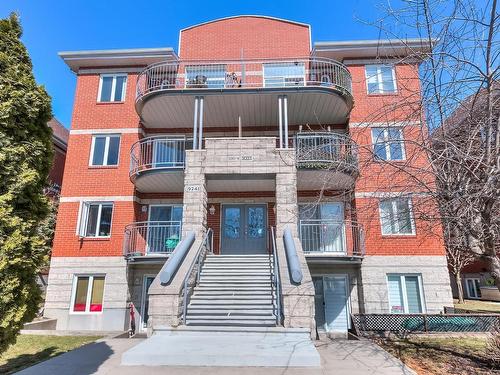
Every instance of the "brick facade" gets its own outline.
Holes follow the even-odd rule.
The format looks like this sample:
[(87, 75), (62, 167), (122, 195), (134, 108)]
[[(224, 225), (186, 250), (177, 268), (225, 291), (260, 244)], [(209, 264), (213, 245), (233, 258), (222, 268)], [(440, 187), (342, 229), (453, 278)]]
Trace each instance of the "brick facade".
[[(193, 230), (198, 232), (209, 226), (214, 232), (214, 251), (219, 253), (221, 238), (221, 207), (226, 201), (267, 203), (268, 224), (277, 227), (278, 235), (282, 235), (284, 227), (290, 223), (301, 249), (296, 231), (298, 219), (297, 203), (312, 201), (320, 194), (317, 190), (297, 191), (297, 174), (294, 165), (280, 164), (279, 157), (290, 157), (287, 153), (279, 154), (276, 148), (277, 127), (244, 125), (245, 140), (229, 139), (238, 135), (237, 127), (208, 127), (204, 129), (205, 149), (186, 151), (187, 166), (184, 175), (184, 184), (201, 186), (195, 193), (165, 191), (161, 193), (138, 192), (129, 177), (130, 149), (134, 143), (146, 136), (161, 134), (192, 136), (194, 130), (182, 124), (169, 124), (162, 128), (151, 129), (141, 122), (135, 107), (135, 97), (138, 72), (145, 68), (126, 61), (121, 65), (86, 67), (78, 72), (73, 114), (63, 186), (52, 255), (54, 264), (62, 264), (74, 257), (73, 268), (78, 259), (115, 259), (117, 265), (123, 260), (124, 230), (129, 223), (147, 220), (147, 205), (159, 203), (183, 205), (183, 232)], [(421, 129), (417, 119), (408, 119), (408, 113), (414, 113), (419, 104), (420, 89), (417, 64), (395, 64), (398, 93), (387, 95), (367, 95), (364, 63), (349, 60), (346, 64), (351, 74), (354, 105), (347, 124), (312, 124), (309, 129), (331, 129), (349, 134), (359, 145), (360, 173), (352, 193), (330, 190), (323, 192), (323, 201), (344, 201), (346, 218), (355, 219), (364, 226), (367, 267), (356, 264), (311, 266), (309, 272), (304, 254), (300, 255), (307, 282), (302, 291), (290, 286), (285, 303), (290, 312), (287, 325), (313, 327), (314, 305), (293, 313), (293, 304), (311, 302), (311, 276), (346, 272), (356, 287), (354, 311), (383, 311), (388, 302), (383, 265), (385, 258), (391, 261), (390, 272), (399, 272), (397, 268), (423, 274), (428, 310), (438, 312), (440, 304), (449, 303), (449, 280), (442, 280), (444, 248), (438, 227), (426, 228), (425, 222), (415, 219), (416, 233), (408, 236), (382, 236), (378, 204), (381, 193), (421, 192), (418, 186), (412, 186), (407, 175), (374, 160), (369, 151), (372, 147), (371, 128), (372, 124), (415, 121), (414, 126), (404, 126), (404, 138), (408, 141), (418, 141)], [(179, 57), (185, 60), (260, 58), (308, 58), (311, 53), (310, 29), (307, 25), (264, 17), (244, 16), (218, 20), (185, 29), (180, 32)], [(114, 205), (110, 238), (79, 238), (77, 228), (82, 201), (112, 201)], [(246, 174), (272, 174), (275, 182), (272, 189), (242, 189), (232, 192), (207, 190), (207, 176), (225, 174), (240, 176)], [(92, 136), (97, 134), (120, 134), (119, 164), (112, 167), (89, 167)], [(123, 102), (97, 103), (100, 73), (127, 72), (126, 96)], [(180, 280), (176, 280), (166, 297), (155, 279), (152, 307), (177, 309)], [(139, 303), (140, 278), (148, 271), (134, 269), (138, 277), (127, 281), (133, 295), (127, 299)], [(416, 166), (426, 165), (426, 160), (407, 142), (406, 154)], [(440, 280), (433, 279), (430, 286), (426, 288), (427, 268), (435, 258)], [(362, 291), (365, 279), (373, 281), (366, 283), (367, 304), (363, 306)], [(253, 158), (245, 164), (240, 155), (242, 149)], [(157, 315), (157, 319), (172, 323), (175, 312), (169, 317)], [(289, 128), (291, 137), (299, 130), (299, 124)], [(373, 299), (376, 294), (384, 294), (379, 305)], [(68, 310), (68, 300), (56, 307)], [(441, 287), (444, 291), (438, 297), (434, 292)], [(413, 200), (426, 199), (414, 193)], [(415, 267), (407, 265), (417, 259)], [(206, 211), (213, 206), (213, 215)], [(156, 273), (161, 265), (152, 267)], [(232, 164), (227, 160), (240, 160)], [(387, 111), (392, 104), (395, 109)]]

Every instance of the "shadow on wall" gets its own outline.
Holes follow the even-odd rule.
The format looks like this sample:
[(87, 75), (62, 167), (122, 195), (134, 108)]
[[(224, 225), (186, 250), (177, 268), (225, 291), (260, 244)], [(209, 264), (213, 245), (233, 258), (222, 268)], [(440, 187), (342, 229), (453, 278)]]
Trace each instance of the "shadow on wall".
[[(99, 368), (115, 352), (104, 342), (96, 342), (81, 347), (35, 365), (17, 373), (21, 375), (38, 375), (61, 374), (73, 374), (86, 375), (95, 374)], [(26, 355), (31, 358), (25, 358), (25, 363), (30, 359), (33, 361), (46, 359), (52, 353), (55, 351), (56, 347), (51, 347), (32, 355)], [(9, 361), (5, 366), (9, 366), (10, 362), (19, 362), (21, 355)], [(4, 365), (0, 369), (0, 373), (3, 373)], [(13, 373), (15, 368), (6, 373)], [(20, 367), (16, 367), (18, 371)]]

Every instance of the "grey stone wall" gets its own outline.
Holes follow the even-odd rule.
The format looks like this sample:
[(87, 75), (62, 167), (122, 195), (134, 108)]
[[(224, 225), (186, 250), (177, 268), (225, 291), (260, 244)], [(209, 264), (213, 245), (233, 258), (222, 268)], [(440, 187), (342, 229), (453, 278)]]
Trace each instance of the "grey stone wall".
[[(127, 292), (126, 261), (121, 257), (53, 257), (51, 261), (45, 305), (44, 316), (48, 318), (57, 318), (57, 330), (94, 330), (117, 331), (128, 329)], [(76, 314), (70, 312), (70, 306), (74, 275), (84, 275), (105, 274), (105, 280), (102, 313)]]
[(445, 256), (416, 256), (365, 256), (361, 266), (361, 278), (363, 298), (362, 312), (369, 313), (389, 313), (389, 308), (387, 278), (387, 274), (392, 273), (407, 274), (420, 274), (422, 278), (423, 289), (426, 309), (427, 313), (438, 313), (442, 311), (444, 306), (452, 306), (453, 303), (447, 264)]

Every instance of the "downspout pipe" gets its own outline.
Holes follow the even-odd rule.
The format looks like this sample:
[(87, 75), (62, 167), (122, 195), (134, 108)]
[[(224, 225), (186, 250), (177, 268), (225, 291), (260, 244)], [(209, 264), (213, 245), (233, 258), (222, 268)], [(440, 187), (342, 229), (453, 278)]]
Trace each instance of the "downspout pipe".
[(286, 227), (283, 236), (285, 251), (287, 259), (289, 272), (291, 280), (298, 285), (302, 282), (303, 276), (300, 263), (292, 233), (289, 227)]
[(193, 244), (195, 239), (195, 235), (194, 231), (189, 231), (186, 235), (178, 244), (162, 270), (160, 272), (160, 283), (163, 285), (167, 284), (170, 282), (180, 266), (184, 258), (190, 249)]

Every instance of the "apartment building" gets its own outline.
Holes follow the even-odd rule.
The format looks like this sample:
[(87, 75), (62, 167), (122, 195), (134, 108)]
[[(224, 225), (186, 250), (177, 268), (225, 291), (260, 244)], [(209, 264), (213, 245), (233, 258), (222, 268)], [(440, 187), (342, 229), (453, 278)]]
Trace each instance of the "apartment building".
[[(75, 100), (44, 315), (56, 319), (58, 330), (121, 330), (129, 328), (129, 302), (133, 302), (137, 327), (152, 332), (166, 327), (215, 325), (224, 326), (281, 326), (344, 333), (351, 327), (350, 313), (434, 313), (453, 303), (443, 243), (423, 230), (424, 224), (413, 215), (412, 208), (422, 193), (400, 195), (397, 170), (384, 177), (383, 160), (408, 160), (419, 122), (408, 125), (404, 108), (383, 112), (384, 106), (419, 98), (418, 60), (403, 58), (415, 51), (426, 52), (420, 40), (312, 42), (310, 25), (264, 16), (234, 16), (181, 29), (178, 49), (166, 48), (63, 52), (59, 54), (77, 77)], [(425, 158), (412, 158), (412, 163), (425, 163)]]

